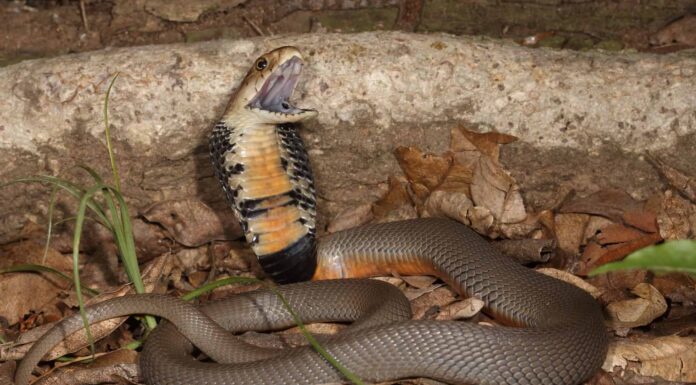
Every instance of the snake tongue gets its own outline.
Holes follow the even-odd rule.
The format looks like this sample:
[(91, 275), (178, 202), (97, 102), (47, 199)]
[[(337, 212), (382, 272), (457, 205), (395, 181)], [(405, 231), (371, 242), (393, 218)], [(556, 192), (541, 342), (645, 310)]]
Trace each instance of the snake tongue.
[(250, 101), (249, 106), (255, 108), (286, 114), (295, 114), (304, 111), (292, 105), (289, 100), (299, 80), (303, 65), (301, 59), (297, 57), (294, 57), (284, 63), (276, 70), (271, 74), (255, 97)]

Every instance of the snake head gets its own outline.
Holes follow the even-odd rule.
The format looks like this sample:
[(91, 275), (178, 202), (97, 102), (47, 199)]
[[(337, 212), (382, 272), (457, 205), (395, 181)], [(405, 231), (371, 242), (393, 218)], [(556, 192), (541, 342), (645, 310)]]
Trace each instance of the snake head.
[(247, 116), (261, 123), (277, 124), (298, 122), (312, 118), (318, 114), (316, 110), (298, 108), (291, 104), (289, 100), (293, 93), (302, 71), (303, 65), (303, 59), (298, 49), (290, 46), (284, 46), (273, 50), (259, 57), (247, 73), (227, 108), (226, 116)]

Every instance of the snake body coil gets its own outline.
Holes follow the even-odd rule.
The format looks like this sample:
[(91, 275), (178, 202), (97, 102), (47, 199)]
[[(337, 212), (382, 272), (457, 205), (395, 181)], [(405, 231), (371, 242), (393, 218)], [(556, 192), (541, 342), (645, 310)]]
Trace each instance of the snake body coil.
[[(380, 281), (356, 279), (338, 279), (280, 286), (281, 291), (305, 322), (326, 321), (355, 322), (345, 332), (321, 342), (328, 352), (349, 370), (365, 380), (377, 382), (416, 376), (429, 377), (450, 383), (573, 385), (590, 377), (600, 366), (608, 348), (601, 309), (590, 295), (576, 287), (520, 266), (504, 257), (473, 231), (452, 220), (432, 218), (369, 225), (329, 235), (318, 243), (314, 254), (314, 190), (306, 155), (295, 130), (288, 125), (311, 117), (317, 113), (292, 107), (287, 101), (297, 80), (301, 55), (292, 47), (282, 47), (259, 58), (232, 99), (221, 122), (215, 128), (210, 145), (216, 172), (255, 252), (272, 277), (283, 282), (297, 279), (289, 276), (303, 267), (316, 268), (314, 279), (361, 277), (386, 273), (438, 275), (464, 296), (475, 296), (485, 301), (486, 311), (513, 327), (488, 327), (462, 322), (410, 321), (410, 306), (398, 289)], [(308, 347), (285, 350), (260, 348), (246, 344), (225, 330), (269, 330), (289, 327), (294, 323), (275, 295), (263, 289), (206, 305), (200, 309), (178, 299), (156, 295), (139, 295), (113, 299), (91, 307), (87, 312), (90, 322), (131, 314), (155, 314), (172, 322), (163, 322), (151, 335), (140, 357), (140, 368), (148, 385), (221, 384), (318, 384), (344, 381), (335, 369)], [(68, 334), (83, 327), (79, 315), (73, 315), (48, 332), (31, 349), (16, 372), (17, 385), (26, 385), (32, 369), (45, 353)], [(218, 363), (199, 362), (190, 357), (194, 345)]]

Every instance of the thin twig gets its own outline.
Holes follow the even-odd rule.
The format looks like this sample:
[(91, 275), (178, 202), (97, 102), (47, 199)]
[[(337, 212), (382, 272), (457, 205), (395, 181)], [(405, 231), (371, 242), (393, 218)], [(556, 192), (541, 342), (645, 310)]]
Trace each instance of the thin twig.
[(265, 35), (258, 25), (257, 25), (250, 19), (245, 15), (242, 16), (242, 17), (245, 22), (249, 24), (252, 29), (260, 36), (265, 36)]
[(79, 2), (80, 10), (83, 26), (86, 32), (90, 32), (89, 30), (89, 26), (86, 13), (85, 7), (84, 0), (80, 0)]

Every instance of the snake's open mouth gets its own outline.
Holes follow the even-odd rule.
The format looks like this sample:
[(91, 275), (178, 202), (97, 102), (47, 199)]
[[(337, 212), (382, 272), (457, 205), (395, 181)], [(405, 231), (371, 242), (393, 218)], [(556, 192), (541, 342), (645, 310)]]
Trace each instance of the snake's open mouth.
[(293, 93), (302, 71), (303, 63), (299, 57), (295, 56), (285, 62), (274, 71), (270, 75), (254, 98), (249, 102), (248, 107), (289, 115), (295, 115), (308, 110), (298, 108), (292, 105), (289, 100)]

